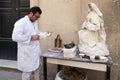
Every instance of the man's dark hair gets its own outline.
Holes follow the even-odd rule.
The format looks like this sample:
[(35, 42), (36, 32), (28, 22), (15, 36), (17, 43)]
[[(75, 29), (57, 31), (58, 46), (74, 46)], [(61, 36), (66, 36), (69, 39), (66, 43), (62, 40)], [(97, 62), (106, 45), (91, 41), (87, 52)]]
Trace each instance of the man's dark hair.
[(42, 10), (39, 8), (41, 7), (35, 6), (33, 7), (29, 10), (28, 14), (31, 12), (34, 14), (38, 12), (40, 14), (42, 14)]

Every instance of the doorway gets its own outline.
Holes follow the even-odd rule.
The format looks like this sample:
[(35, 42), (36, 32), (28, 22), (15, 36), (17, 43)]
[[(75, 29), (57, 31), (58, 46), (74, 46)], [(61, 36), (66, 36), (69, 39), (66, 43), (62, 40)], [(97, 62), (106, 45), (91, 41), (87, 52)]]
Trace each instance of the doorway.
[(14, 25), (15, 22), (22, 17), (27, 14), (28, 11), (30, 7), (30, 0), (0, 0), (0, 59), (4, 59), (17, 60), (17, 43), (13, 41), (12, 40), (12, 33)]

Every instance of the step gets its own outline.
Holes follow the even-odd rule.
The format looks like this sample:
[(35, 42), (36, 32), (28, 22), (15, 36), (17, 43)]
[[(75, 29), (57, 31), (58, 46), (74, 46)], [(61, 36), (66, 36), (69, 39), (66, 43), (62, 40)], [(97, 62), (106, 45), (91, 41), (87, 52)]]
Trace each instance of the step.
[(17, 61), (13, 60), (10, 60), (0, 59), (0, 67), (7, 68), (17, 69)]

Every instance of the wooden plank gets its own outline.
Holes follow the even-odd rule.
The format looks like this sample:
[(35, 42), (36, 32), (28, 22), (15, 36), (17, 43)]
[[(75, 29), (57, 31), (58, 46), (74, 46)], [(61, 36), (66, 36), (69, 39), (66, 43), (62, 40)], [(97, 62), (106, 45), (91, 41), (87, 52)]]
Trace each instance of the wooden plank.
[(100, 71), (102, 71), (106, 72), (106, 66), (107, 68), (106, 64), (95, 63), (83, 62), (73, 61), (63, 60), (59, 59), (47, 58), (47, 63), (57, 64), (62, 65), (75, 67), (88, 69)]

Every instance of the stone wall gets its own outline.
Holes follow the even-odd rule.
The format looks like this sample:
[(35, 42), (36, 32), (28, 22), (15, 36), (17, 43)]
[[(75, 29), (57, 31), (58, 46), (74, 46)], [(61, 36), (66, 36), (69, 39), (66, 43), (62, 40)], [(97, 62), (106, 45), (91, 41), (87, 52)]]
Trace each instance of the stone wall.
[[(53, 35), (49, 38), (45, 40), (41, 40), (41, 45), (42, 51), (43, 53), (47, 51), (48, 48), (53, 48), (54, 46), (54, 40), (57, 34), (60, 34), (62, 38), (64, 43), (66, 43), (72, 40), (73, 41), (77, 44), (78, 44), (78, 36), (77, 31), (80, 30), (82, 24), (87, 13), (88, 6), (86, 5), (90, 2), (93, 2), (98, 5), (103, 14), (105, 23), (105, 27), (104, 25), (107, 35), (107, 44), (112, 56), (114, 62), (111, 71), (111, 80), (120, 80), (120, 75), (119, 77), (120, 71), (120, 33), (120, 0), (31, 0), (31, 6), (38, 5), (40, 6), (43, 12), (42, 16), (41, 14), (41, 18), (39, 21), (39, 27), (41, 31), (52, 31), (53, 33)], [(88, 76), (88, 80), (104, 80), (105, 76), (105, 73), (101, 72), (99, 73), (96, 71), (88, 70), (84, 70), (87, 72)], [(56, 73), (56, 65), (50, 65), (49, 63), (49, 70), (48, 68), (49, 73), (53, 73), (49, 76), (55, 76)], [(51, 70), (52, 67), (52, 69), (54, 68), (55, 70)]]

